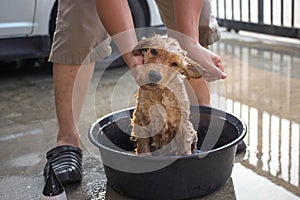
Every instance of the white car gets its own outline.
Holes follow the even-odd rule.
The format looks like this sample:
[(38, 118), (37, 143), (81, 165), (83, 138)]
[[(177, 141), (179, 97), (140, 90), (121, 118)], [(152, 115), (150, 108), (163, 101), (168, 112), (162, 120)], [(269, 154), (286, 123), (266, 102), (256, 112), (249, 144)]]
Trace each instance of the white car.
[[(0, 59), (32, 58), (39, 58), (48, 56), (51, 44), (51, 40), (55, 29), (55, 23), (57, 11), (57, 0), (1, 0), (0, 5)], [(155, 0), (128, 0), (132, 13), (136, 27), (161, 26), (162, 24), (155, 2)]]

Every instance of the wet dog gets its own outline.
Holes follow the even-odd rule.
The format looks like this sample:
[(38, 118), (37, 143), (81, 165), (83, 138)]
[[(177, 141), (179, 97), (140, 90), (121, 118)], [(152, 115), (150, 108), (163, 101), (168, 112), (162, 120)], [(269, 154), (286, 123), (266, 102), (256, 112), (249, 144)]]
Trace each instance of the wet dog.
[(140, 84), (136, 98), (136, 106), (131, 123), (132, 126), (131, 139), (136, 144), (136, 154), (161, 155), (189, 155), (196, 149), (197, 139), (197, 134), (189, 120), (190, 111), (189, 109), (190, 103), (185, 88), (184, 79), (187, 78), (200, 78), (207, 72), (199, 64), (187, 57), (187, 52), (182, 50), (177, 40), (170, 38), (164, 38), (155, 34), (155, 36), (141, 40), (133, 50), (133, 54), (143, 56), (144, 60), (144, 64), (138, 75)]

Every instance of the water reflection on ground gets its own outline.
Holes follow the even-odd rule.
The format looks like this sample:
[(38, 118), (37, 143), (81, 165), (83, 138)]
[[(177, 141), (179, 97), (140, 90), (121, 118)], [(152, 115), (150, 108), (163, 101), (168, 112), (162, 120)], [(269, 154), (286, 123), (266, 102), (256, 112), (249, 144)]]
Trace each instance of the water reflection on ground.
[(225, 105), (227, 111), (236, 115), (244, 120), (248, 127), (248, 134), (244, 140), (248, 146), (247, 153), (241, 163), (243, 167), (250, 169), (256, 174), (265, 177), (270, 181), (284, 188), (300, 197), (300, 136), (300, 53), (300, 48), (294, 47), (280, 47), (273, 44), (246, 43), (226, 39), (212, 46), (212, 50), (220, 55), (223, 59), (228, 77), (224, 82), (224, 87), (226, 92), (226, 96), (213, 97), (213, 101), (218, 103), (221, 108)]

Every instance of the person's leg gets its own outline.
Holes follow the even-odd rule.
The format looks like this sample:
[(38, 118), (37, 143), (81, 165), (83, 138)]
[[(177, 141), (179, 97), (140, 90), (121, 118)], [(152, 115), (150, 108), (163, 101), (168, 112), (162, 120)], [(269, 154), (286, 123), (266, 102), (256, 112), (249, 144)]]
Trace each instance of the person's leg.
[[(210, 94), (209, 89), (207, 84), (209, 84), (202, 78), (200, 79), (191, 79), (190, 78), (189, 83), (192, 88), (196, 98), (195, 102), (190, 102), (192, 103), (199, 104), (197, 105), (209, 106), (211, 105), (210, 100)], [(188, 94), (191, 96), (191, 93)]]
[(54, 64), (53, 67), (54, 89), (55, 93), (55, 100), (56, 110), (59, 128), (57, 138), (57, 146), (65, 145), (69, 145), (77, 147), (80, 147), (80, 138), (78, 130), (78, 123), (80, 114), (87, 91), (94, 69), (94, 63), (89, 64), (81, 65), (66, 65)]
[[(200, 92), (195, 92), (196, 97), (197, 101), (196, 99), (197, 102), (191, 102), (194, 103), (205, 106), (211, 106), (211, 101), (210, 103), (211, 98), (210, 97), (210, 93), (208, 85), (208, 82), (204, 79), (190, 79), (189, 82), (194, 91), (198, 91)], [(208, 45), (204, 46), (204, 47), (208, 49)], [(190, 98), (192, 98), (191, 96)]]
[[(208, 49), (208, 45), (212, 44), (216, 42), (220, 39), (220, 34), (218, 29), (218, 25), (214, 16), (212, 13), (211, 2), (210, 0), (204, 0), (203, 3), (202, 10), (200, 15), (199, 24), (199, 41), (201, 45), (207, 49)], [(199, 105), (204, 105), (209, 106), (211, 105), (210, 100), (210, 95), (207, 81), (203, 79), (200, 79), (196, 80), (190, 80), (190, 83), (193, 89), (197, 90), (202, 92), (195, 92)]]
[(107, 39), (108, 35), (99, 18), (94, 0), (60, 0), (58, 6), (58, 15), (56, 23), (56, 28), (49, 60), (53, 63), (53, 73), (56, 110), (59, 128), (57, 138), (57, 146), (68, 145), (80, 147), (80, 140), (77, 126), (81, 109), (94, 68), (95, 61), (110, 55), (110, 48)]
[(51, 52), (48, 60), (53, 63), (53, 71), (55, 102), (59, 130), (57, 135), (55, 134), (57, 141), (56, 147), (49, 150), (46, 155), (47, 161), (44, 170), (44, 176), (47, 180), (49, 173), (50, 161), (58, 179), (64, 184), (79, 182), (82, 180), (82, 151), (80, 147), (80, 136), (78, 130), (78, 123), (80, 114), (92, 75), (95, 61), (96, 61), (109, 55), (111, 50), (109, 46), (108, 35), (99, 18), (96, 8), (94, 0), (58, 0), (58, 14), (56, 22), (56, 28), (53, 40)]
[(50, 161), (57, 177), (62, 184), (66, 184), (78, 182), (82, 181), (82, 152), (80, 146), (80, 136), (78, 130), (78, 123), (80, 114), (94, 69), (94, 63), (81, 65), (71, 65), (53, 64), (53, 73), (55, 97), (56, 110), (59, 128), (57, 136), (57, 146), (47, 152), (47, 162), (44, 169), (44, 176), (46, 181), (49, 175)]

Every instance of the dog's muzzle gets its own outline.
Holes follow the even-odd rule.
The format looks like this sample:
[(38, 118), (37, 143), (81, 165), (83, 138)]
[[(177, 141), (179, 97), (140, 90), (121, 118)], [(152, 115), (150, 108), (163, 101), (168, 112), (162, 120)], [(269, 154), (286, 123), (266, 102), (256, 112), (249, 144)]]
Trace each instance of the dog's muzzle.
[(154, 70), (150, 70), (148, 76), (150, 82), (155, 83), (159, 82), (161, 79), (162, 78), (160, 72)]

